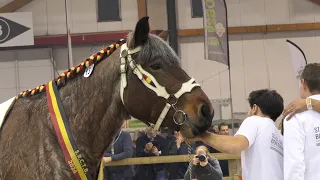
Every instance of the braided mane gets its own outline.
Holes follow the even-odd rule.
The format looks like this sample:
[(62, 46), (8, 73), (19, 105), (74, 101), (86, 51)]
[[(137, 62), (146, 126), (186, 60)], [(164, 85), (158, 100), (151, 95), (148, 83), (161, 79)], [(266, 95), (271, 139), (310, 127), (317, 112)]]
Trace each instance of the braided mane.
[[(85, 69), (89, 67), (93, 64), (95, 64), (95, 65), (109, 57), (114, 51), (127, 42), (127, 39), (121, 39), (98, 52), (92, 55), (79, 65), (73, 67), (66, 71), (61, 74), (58, 78), (54, 79), (55, 83), (56, 83), (58, 88), (62, 86), (66, 83), (66, 80), (70, 79), (83, 72), (84, 72)], [(23, 98), (35, 95), (46, 91), (46, 85), (44, 84), (35, 88), (23, 91), (18, 95), (17, 94), (16, 99)]]

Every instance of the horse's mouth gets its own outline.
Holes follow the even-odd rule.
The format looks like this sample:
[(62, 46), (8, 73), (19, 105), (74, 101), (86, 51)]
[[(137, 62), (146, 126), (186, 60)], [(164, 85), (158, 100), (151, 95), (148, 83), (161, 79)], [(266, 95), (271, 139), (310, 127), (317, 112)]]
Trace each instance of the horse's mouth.
[(188, 119), (184, 124), (180, 126), (180, 133), (181, 133), (183, 137), (187, 138), (191, 138), (197, 136), (198, 136), (207, 131), (211, 126), (211, 121), (210, 123), (206, 123), (202, 126), (194, 125), (190, 119)]

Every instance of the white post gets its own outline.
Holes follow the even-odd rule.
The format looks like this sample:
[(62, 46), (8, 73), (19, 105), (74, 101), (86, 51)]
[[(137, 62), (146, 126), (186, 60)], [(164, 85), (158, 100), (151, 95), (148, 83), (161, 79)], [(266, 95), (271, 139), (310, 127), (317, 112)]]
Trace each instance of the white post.
[(68, 4), (67, 0), (65, 0), (65, 5), (66, 21), (66, 28), (67, 32), (68, 46), (68, 68), (69, 70), (72, 66), (73, 68), (73, 63), (72, 50), (71, 35), (70, 29), (69, 26), (68, 9)]

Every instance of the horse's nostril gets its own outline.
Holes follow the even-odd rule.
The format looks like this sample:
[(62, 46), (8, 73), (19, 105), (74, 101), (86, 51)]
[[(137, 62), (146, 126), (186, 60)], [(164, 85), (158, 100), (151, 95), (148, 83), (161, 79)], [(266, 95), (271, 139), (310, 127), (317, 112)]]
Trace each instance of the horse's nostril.
[(209, 106), (205, 104), (202, 104), (201, 107), (200, 112), (202, 117), (206, 119), (212, 118), (211, 117), (211, 115)]

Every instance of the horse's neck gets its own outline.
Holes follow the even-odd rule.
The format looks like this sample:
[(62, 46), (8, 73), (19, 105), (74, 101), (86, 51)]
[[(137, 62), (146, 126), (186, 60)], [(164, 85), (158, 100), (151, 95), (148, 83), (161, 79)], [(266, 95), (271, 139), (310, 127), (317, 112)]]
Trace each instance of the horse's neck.
[[(102, 62), (95, 67), (92, 75), (88, 78), (79, 77), (69, 82), (66, 86), (61, 89), (61, 94), (66, 113), (69, 118), (71, 129), (76, 142), (81, 150), (84, 151), (84, 155), (89, 162), (89, 164), (95, 164), (102, 156), (103, 152), (111, 142), (114, 135), (120, 128), (122, 123), (128, 116), (121, 102), (119, 90), (120, 76), (119, 72), (120, 64), (117, 60), (118, 60), (117, 56), (112, 56)], [(115, 52), (118, 56), (118, 51)]]

